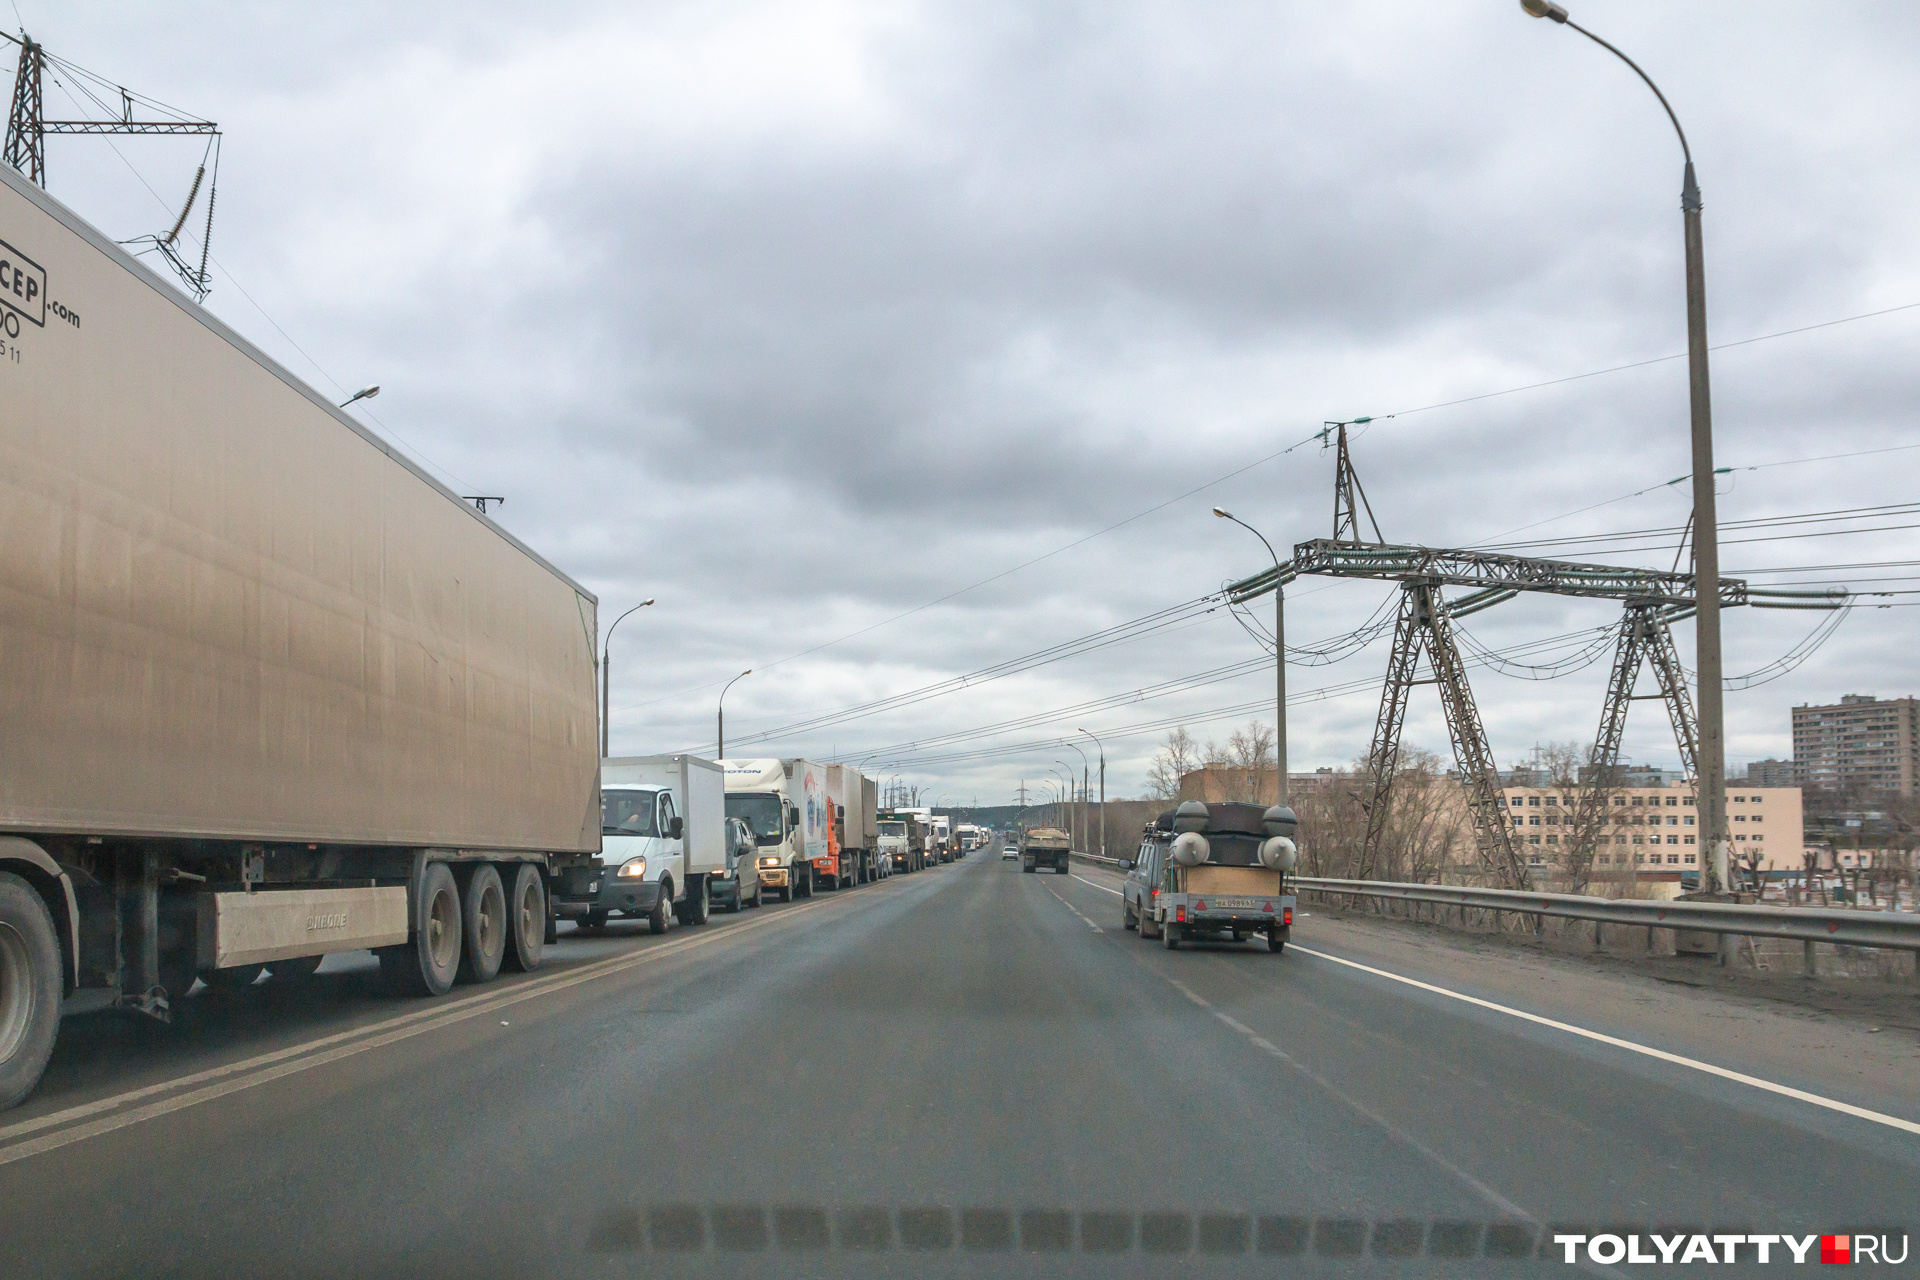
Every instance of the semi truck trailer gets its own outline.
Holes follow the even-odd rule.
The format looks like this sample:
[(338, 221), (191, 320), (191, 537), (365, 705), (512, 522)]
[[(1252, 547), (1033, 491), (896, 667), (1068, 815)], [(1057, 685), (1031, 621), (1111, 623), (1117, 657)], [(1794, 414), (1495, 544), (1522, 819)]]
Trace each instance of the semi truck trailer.
[(815, 860), (816, 880), (831, 880), (831, 887), (849, 887), (877, 878), (877, 783), (850, 766), (828, 763), (826, 770), (826, 794), (833, 807), (832, 818), (836, 849), (831, 857)]
[(0, 172), (0, 584), (0, 1108), (26, 1097), (48, 1061), (62, 1016), (117, 1009), (167, 1021), (197, 979), (221, 989), (300, 979), (332, 952), (372, 948), (393, 985), (426, 995), (538, 963), (549, 936), (551, 876), (600, 852), (593, 595), (8, 166)]

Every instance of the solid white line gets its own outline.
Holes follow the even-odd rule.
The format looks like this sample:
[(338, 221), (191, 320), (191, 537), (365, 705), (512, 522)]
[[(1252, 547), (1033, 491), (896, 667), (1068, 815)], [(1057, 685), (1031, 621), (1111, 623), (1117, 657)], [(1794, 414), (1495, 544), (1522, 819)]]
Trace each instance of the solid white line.
[(1920, 1135), (1920, 1124), (1701, 1061), (1524, 1011), (1294, 944), (1293, 950), (1403, 984), (1594, 1041), (1695, 1070), (1851, 1116)]
[(1122, 890), (1115, 890), (1087, 879), (1083, 877), (1070, 873), (1070, 877), (1094, 888), (1120, 896), (1125, 896)]

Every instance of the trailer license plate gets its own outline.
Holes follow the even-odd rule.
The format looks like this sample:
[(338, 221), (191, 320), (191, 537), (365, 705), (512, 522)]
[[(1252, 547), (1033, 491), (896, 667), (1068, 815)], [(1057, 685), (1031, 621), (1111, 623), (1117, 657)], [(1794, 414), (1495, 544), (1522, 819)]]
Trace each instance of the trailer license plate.
[(1208, 902), (1210, 906), (1221, 909), (1255, 909), (1262, 905), (1264, 899), (1234, 896), (1208, 897)]

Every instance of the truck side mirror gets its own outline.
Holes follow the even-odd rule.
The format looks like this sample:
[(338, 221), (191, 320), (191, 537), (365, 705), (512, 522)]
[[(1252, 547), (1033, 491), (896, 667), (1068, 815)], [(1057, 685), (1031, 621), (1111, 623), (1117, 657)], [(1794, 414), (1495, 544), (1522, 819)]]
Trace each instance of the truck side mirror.
[(789, 825), (793, 827), (800, 827), (800, 812), (797, 806), (789, 804), (787, 809)]
[(683, 838), (684, 828), (684, 821), (682, 817), (676, 816), (669, 821), (668, 838), (678, 840)]

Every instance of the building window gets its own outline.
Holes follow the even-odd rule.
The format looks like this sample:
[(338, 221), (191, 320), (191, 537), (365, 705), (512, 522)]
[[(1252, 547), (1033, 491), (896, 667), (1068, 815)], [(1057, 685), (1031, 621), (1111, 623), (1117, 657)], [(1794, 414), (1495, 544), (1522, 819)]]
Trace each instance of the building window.
[(1539, 815), (1530, 815), (1528, 821), (1530, 826), (1538, 826), (1542, 823)]
[(1678, 825), (1678, 821), (1676, 817), (1669, 816), (1666, 820), (1667, 826), (1674, 826)]
[(1668, 855), (1667, 859), (1668, 865), (1677, 865), (1679, 859), (1679, 855)]
[(1617, 795), (1613, 797), (1612, 803), (1616, 806), (1625, 806), (1627, 802), (1625, 797)]
[(1678, 836), (1667, 836), (1667, 843), (1670, 845), (1674, 845), (1678, 844)]
[(1737, 803), (1745, 803), (1747, 798), (1743, 795), (1737, 795), (1731, 798)]
[(1550, 807), (1557, 806), (1558, 802), (1558, 798), (1552, 794), (1545, 797), (1545, 804)]
[(1764, 836), (1760, 834), (1755, 834), (1750, 838), (1755, 842), (1759, 842), (1764, 840)]
[(1557, 845), (1558, 841), (1558, 837), (1555, 835), (1549, 835), (1544, 838), (1547, 845)]
[(1735, 815), (1734, 814), (1733, 821), (1738, 822), (1745, 822), (1747, 817), (1743, 814)]
[(1689, 826), (1695, 825), (1695, 819), (1693, 815), (1686, 815), (1684, 818), (1684, 825)]
[(1634, 796), (1631, 800), (1632, 806), (1639, 807), (1643, 805), (1643, 798), (1639, 796)]
[(1752, 815), (1750, 820), (1755, 823), (1759, 823), (1763, 822), (1763, 815)]
[(1615, 845), (1625, 845), (1628, 839), (1624, 836), (1616, 835), (1613, 839)]
[(1531, 796), (1527, 798), (1529, 806), (1536, 807), (1540, 805), (1540, 796)]
[(1695, 798), (1690, 795), (1683, 798), (1683, 804), (1687, 806), (1693, 806), (1695, 803)]
[(1537, 835), (1530, 835), (1527, 842), (1531, 845), (1536, 845), (1540, 844), (1540, 837)]
[(1687, 845), (1695, 845), (1695, 837), (1691, 835), (1684, 836), (1684, 843)]
[[(1687, 865), (1695, 865), (1695, 855), (1690, 854), (1685, 856)], [(1670, 855), (1669, 862), (1673, 862), (1673, 858)]]
[(1632, 838), (1632, 843), (1635, 845), (1640, 845), (1644, 844), (1644, 838), (1640, 835), (1635, 834)]
[(1667, 807), (1677, 807), (1677, 798), (1669, 796), (1664, 800)]

